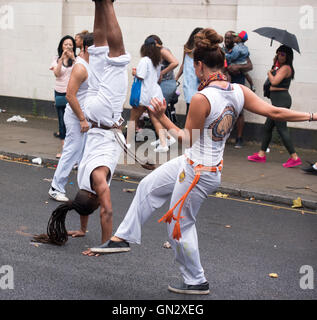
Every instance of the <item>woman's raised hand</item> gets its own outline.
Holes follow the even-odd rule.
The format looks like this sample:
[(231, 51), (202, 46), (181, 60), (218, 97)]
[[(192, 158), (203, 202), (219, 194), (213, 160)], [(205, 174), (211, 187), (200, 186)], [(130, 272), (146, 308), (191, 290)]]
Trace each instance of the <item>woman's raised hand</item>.
[(164, 98), (162, 102), (160, 99), (156, 98), (152, 98), (150, 104), (151, 105), (147, 107), (150, 112), (157, 118), (159, 118), (164, 115), (167, 107), (166, 101)]

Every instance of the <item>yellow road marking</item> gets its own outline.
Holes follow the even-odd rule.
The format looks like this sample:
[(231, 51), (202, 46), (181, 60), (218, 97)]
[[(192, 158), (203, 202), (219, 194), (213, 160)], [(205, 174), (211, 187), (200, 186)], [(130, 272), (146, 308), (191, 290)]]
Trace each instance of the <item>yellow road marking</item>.
[[(220, 198), (215, 195), (209, 195), (208, 197), (234, 201), (251, 204), (259, 205), (273, 208), (278, 210), (281, 209), (297, 212), (309, 214), (313, 215), (317, 215), (317, 212), (304, 210), (305, 209), (297, 209), (273, 204), (269, 204), (261, 202), (257, 202), (248, 200), (232, 198), (231, 197), (225, 198)], [(32, 163), (22, 162), (14, 160), (6, 159), (0, 159), (0, 160), (8, 162), (13, 162), (23, 164), (30, 166), (40, 167), (39, 166)], [(139, 181), (136, 181), (128, 179), (118, 178), (114, 177), (112, 180), (125, 182), (128, 183), (135, 184), (139, 184)], [(52, 169), (57, 169), (52, 167), (47, 167), (45, 168)]]
[(4, 159), (0, 158), (1, 161), (10, 162), (12, 162), (26, 165), (31, 166), (37, 166), (37, 167), (40, 165), (35, 165), (35, 164), (22, 161), (20, 161), (9, 159)]
[[(308, 214), (317, 215), (317, 212), (305, 210), (303, 209), (297, 209), (289, 207), (277, 205), (278, 204), (269, 204), (261, 202), (257, 202), (248, 200), (232, 198), (230, 197), (226, 198), (222, 198), (218, 197), (215, 195), (209, 195), (208, 197), (216, 198), (220, 199), (227, 200), (235, 201), (245, 203), (259, 205), (273, 208), (274, 209), (278, 209), (276, 210), (282, 209), (296, 212)], [(139, 183), (140, 182), (131, 180), (119, 178), (113, 178), (113, 180), (119, 181), (123, 181), (128, 183), (139, 184)]]
[[(314, 215), (317, 215), (317, 212), (304, 210), (305, 209), (297, 209), (289, 207), (282, 206), (275, 204), (269, 204), (261, 202), (257, 202), (248, 200), (232, 198), (229, 197), (224, 199), (224, 200), (228, 200), (240, 202), (245, 203), (258, 205), (270, 207), (277, 210), (281, 209), (298, 212), (302, 213), (306, 213)], [(208, 197), (222, 199), (224, 198), (220, 198), (215, 195), (209, 195)]]

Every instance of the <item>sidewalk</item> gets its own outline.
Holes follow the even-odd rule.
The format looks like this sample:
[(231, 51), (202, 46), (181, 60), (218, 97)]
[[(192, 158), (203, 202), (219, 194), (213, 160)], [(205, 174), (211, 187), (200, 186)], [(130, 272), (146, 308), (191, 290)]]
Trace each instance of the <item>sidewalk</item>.
[[(281, 164), (289, 158), (287, 152), (283, 147), (275, 146), (271, 147), (271, 151), (267, 156), (267, 163), (263, 164), (253, 163), (246, 161), (247, 156), (259, 150), (259, 145), (251, 143), (247, 143), (243, 148), (238, 150), (234, 148), (232, 143), (228, 141), (224, 157), (224, 169), (222, 179), (222, 184), (218, 191), (223, 193), (227, 193), (233, 196), (239, 196), (243, 198), (254, 198), (258, 200), (268, 201), (281, 204), (292, 205), (294, 199), (301, 197), (304, 207), (310, 209), (317, 210), (317, 176), (305, 174), (300, 168), (284, 169)], [(24, 157), (30, 160), (36, 157), (41, 157), (44, 164), (57, 164), (56, 153), (61, 151), (61, 141), (53, 136), (53, 132), (58, 131), (58, 125), (57, 120), (32, 117), (24, 117), (29, 121), (25, 123), (9, 122), (5, 121), (13, 115), (8, 113), (0, 113), (0, 155), (6, 155), (12, 157)], [(140, 179), (150, 172), (136, 164), (128, 165), (118, 165), (116, 172), (119, 176), (123, 175), (138, 179)], [(306, 161), (317, 162), (317, 151), (313, 150), (299, 149), (297, 151), (306, 166)]]

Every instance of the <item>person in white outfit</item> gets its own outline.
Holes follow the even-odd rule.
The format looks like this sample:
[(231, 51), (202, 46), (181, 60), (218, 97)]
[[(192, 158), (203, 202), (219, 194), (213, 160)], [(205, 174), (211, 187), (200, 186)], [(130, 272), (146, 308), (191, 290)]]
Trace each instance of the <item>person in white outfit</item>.
[(52, 199), (62, 202), (69, 201), (65, 194), (66, 194), (65, 187), (67, 183), (69, 174), (74, 166), (80, 162), (83, 152), (85, 144), (86, 136), (89, 126), (84, 116), (85, 100), (88, 88), (89, 68), (89, 56), (88, 49), (93, 43), (93, 34), (89, 34), (84, 37), (84, 49), (82, 57), (78, 57), (72, 71), (68, 85), (66, 95), (68, 102), (65, 112), (64, 119), (66, 130), (66, 135), (62, 155), (60, 159), (54, 175), (51, 187), (49, 190), (49, 194)]
[(222, 72), (225, 60), (225, 56), (219, 45), (224, 39), (212, 29), (204, 29), (196, 35), (195, 40), (194, 60), (195, 72), (201, 83), (198, 93), (193, 96), (184, 130), (177, 127), (165, 114), (166, 104), (156, 98), (152, 100), (150, 112), (181, 142), (190, 143), (191, 147), (185, 151), (185, 154), (162, 165), (141, 181), (129, 210), (114, 236), (110, 240), (98, 247), (90, 249), (92, 253), (100, 253), (125, 252), (130, 251), (130, 243), (141, 243), (141, 227), (156, 209), (161, 207), (171, 196), (170, 209), (159, 221), (167, 222), (168, 234), (183, 278), (181, 284), (171, 284), (167, 287), (171, 292), (186, 294), (209, 294), (209, 285), (200, 261), (197, 230), (195, 224), (200, 206), (206, 197), (216, 190), (220, 184), (225, 144), (243, 107), (252, 112), (278, 120), (297, 121), (317, 120), (317, 113), (313, 114), (293, 111), (283, 108), (274, 107), (262, 100), (246, 87), (238, 84), (230, 84)]
[(97, 195), (100, 206), (100, 217), (102, 236), (102, 241), (106, 241), (110, 238), (112, 231), (112, 208), (110, 190), (110, 183), (121, 154), (122, 150), (115, 137), (114, 129), (119, 128), (123, 121), (122, 117), (123, 107), (127, 95), (128, 83), (127, 67), (131, 58), (129, 54), (125, 51), (122, 34), (121, 30), (116, 17), (112, 0), (103, 0), (95, 2), (94, 35), (94, 45), (88, 48), (91, 75), (88, 80), (88, 90), (85, 102), (85, 112), (86, 118), (91, 127), (87, 133), (87, 138), (83, 156), (78, 168), (78, 184), (80, 189), (84, 190)]
[[(141, 88), (139, 106), (133, 106), (130, 112), (130, 117), (128, 125), (127, 136), (127, 145), (130, 147), (134, 139), (135, 125), (148, 106), (150, 106), (150, 102), (152, 98), (156, 97), (163, 100), (163, 94), (160, 86), (158, 83), (160, 77), (161, 67), (160, 63), (161, 59), (161, 49), (157, 46), (155, 41), (153, 37), (147, 37), (145, 41), (140, 50), (141, 55), (142, 57), (138, 64), (137, 68), (133, 70), (133, 76), (138, 78), (141, 82)], [(156, 128), (159, 123), (156, 119), (152, 117), (152, 121), (155, 128), (159, 136), (163, 134)], [(165, 152), (169, 150), (165, 143)]]

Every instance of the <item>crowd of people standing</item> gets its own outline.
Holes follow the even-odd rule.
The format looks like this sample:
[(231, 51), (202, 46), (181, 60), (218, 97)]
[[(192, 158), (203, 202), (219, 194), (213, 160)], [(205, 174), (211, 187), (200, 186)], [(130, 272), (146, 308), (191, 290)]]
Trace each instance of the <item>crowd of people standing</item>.
[[(149, 117), (154, 128), (158, 139), (151, 143), (155, 152), (167, 152), (170, 146), (176, 142), (175, 138), (164, 129), (159, 121), (147, 111), (151, 98), (166, 99), (167, 109), (176, 93), (178, 83), (183, 77), (183, 89), (187, 117), (191, 100), (197, 92), (200, 81), (195, 73), (193, 56), (195, 41), (195, 36), (204, 29), (198, 26), (193, 30), (184, 46), (182, 62), (175, 76), (175, 71), (179, 64), (178, 60), (173, 54), (170, 49), (164, 46), (160, 37), (156, 35), (149, 35), (144, 41), (140, 49), (140, 60), (136, 68), (132, 68), (132, 75), (142, 82), (138, 106), (131, 106), (129, 124), (126, 137), (128, 149), (134, 141), (138, 128), (139, 119), (145, 115)], [(69, 111), (65, 116), (66, 105), (70, 111), (74, 107), (67, 103), (66, 94), (67, 88), (73, 68), (78, 62), (84, 65), (83, 60), (89, 63), (84, 46), (84, 39), (88, 37), (88, 43), (92, 43), (92, 33), (84, 30), (73, 37), (68, 35), (60, 40), (57, 51), (50, 68), (56, 77), (56, 84), (54, 89), (55, 103), (58, 117), (59, 129), (54, 135), (61, 140), (63, 148), (67, 130), (64, 117), (69, 118)], [(248, 40), (248, 35), (246, 31), (237, 32), (229, 31), (225, 33), (222, 47), (226, 62), (224, 68), (230, 82), (244, 85), (248, 83), (251, 90), (256, 91), (253, 81), (249, 73), (253, 68), (249, 50), (246, 44)], [(292, 49), (283, 45), (277, 49), (272, 68), (268, 73), (269, 91), (267, 97), (271, 99), (272, 104), (279, 107), (291, 108), (292, 100), (288, 90), (295, 75), (293, 64), (294, 55)], [(266, 162), (266, 152), (271, 141), (274, 127), (276, 127), (284, 145), (291, 157), (282, 165), (286, 167), (300, 166), (302, 162), (295, 150), (285, 121), (276, 121), (268, 118), (265, 123), (260, 151), (248, 157), (249, 161), (262, 163)], [(79, 164), (82, 154), (78, 151), (76, 157), (68, 165), (66, 170), (60, 169), (66, 165), (61, 160), (49, 194), (56, 200), (67, 201), (64, 187), (71, 169)], [(236, 122), (236, 139), (235, 148), (243, 147), (244, 114), (242, 109)], [(82, 134), (90, 128), (85, 122), (86, 130), (79, 130)], [(62, 176), (63, 184), (57, 183), (59, 176)], [(307, 172), (315, 172), (310, 167), (303, 170)], [(85, 118), (82, 110), (78, 118)], [(58, 153), (56, 157), (61, 159), (62, 153)], [(69, 136), (72, 126), (68, 125)], [(86, 88), (88, 87), (88, 80), (86, 79)], [(82, 146), (78, 149), (83, 150)]]

